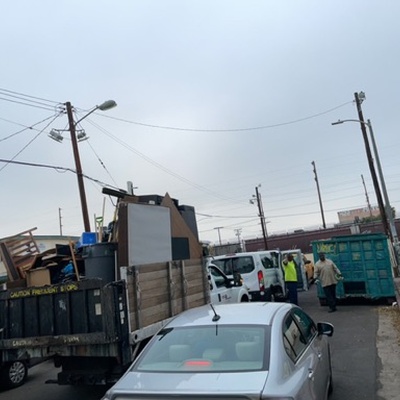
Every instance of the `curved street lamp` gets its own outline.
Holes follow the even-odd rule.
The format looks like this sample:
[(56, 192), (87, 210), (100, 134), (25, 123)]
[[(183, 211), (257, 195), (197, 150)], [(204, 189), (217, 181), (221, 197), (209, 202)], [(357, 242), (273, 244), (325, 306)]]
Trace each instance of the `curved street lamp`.
[(359, 123), (368, 127), (371, 139), (376, 162), (385, 203), (386, 218), (389, 220), (390, 231), (395, 248), (397, 253), (399, 249), (399, 242), (392, 211), (387, 191), (385, 181), (378, 151), (373, 132), (371, 121), (368, 118), (367, 122), (362, 120), (354, 119), (346, 119), (344, 120), (338, 120), (337, 122), (333, 122), (332, 125), (336, 125), (341, 124), (347, 122), (355, 122)]
[(74, 158), (76, 167), (76, 171), (80, 196), (82, 212), (84, 224), (84, 228), (85, 232), (90, 232), (90, 226), (87, 203), (84, 185), (83, 176), (78, 147), (76, 133), (76, 125), (91, 114), (97, 110), (105, 111), (112, 108), (118, 104), (113, 100), (108, 100), (99, 105), (96, 106), (89, 112), (77, 121), (75, 123), (73, 117), (72, 106), (70, 102), (65, 103), (68, 119), (69, 124), (69, 128), (73, 150)]

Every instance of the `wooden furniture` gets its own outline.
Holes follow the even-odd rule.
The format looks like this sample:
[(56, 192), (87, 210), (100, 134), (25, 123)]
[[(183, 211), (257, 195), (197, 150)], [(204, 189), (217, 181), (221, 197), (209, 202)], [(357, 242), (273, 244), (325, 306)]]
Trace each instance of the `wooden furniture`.
[(36, 242), (33, 237), (32, 232), (36, 229), (36, 227), (20, 233), (14, 236), (6, 238), (0, 241), (0, 256), (6, 268), (9, 280), (12, 281), (26, 278), (26, 273), (32, 266), (35, 261), (36, 257), (40, 252)]

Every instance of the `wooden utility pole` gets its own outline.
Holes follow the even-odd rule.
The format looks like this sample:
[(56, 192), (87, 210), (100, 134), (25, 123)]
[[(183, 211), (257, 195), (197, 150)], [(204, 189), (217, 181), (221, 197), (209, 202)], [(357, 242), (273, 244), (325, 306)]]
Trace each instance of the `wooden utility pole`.
[(256, 194), (256, 198), (259, 211), (259, 215), (261, 223), (262, 230), (264, 243), (265, 250), (268, 250), (267, 234), (266, 223), (263, 208), (261, 196), (260, 192), (259, 194), (258, 186), (255, 187)]
[(59, 224), (60, 232), (60, 236), (62, 236), (62, 221), (61, 208), (57, 209), (59, 210)]
[(380, 213), (385, 235), (386, 234), (389, 237), (391, 237), (391, 233), (389, 227), (385, 208), (377, 176), (372, 155), (368, 137), (366, 127), (367, 124), (364, 120), (362, 111), (360, 98), (358, 93), (354, 93), (358, 114), (359, 119), (367, 156), (368, 163), (372, 179)]
[(311, 163), (313, 166), (314, 178), (316, 182), (318, 197), (319, 201), (320, 209), (322, 220), (323, 228), (326, 229), (326, 225), (325, 220), (324, 213), (321, 196), (318, 178), (316, 168), (315, 163), (313, 160)]
[(220, 230), (224, 228), (222, 227), (215, 227), (214, 230), (215, 228), (218, 232), (219, 243), (220, 247), (222, 244)]
[(82, 212), (84, 224), (84, 228), (85, 232), (90, 232), (90, 224), (86, 197), (82, 170), (79, 153), (77, 140), (76, 135), (75, 123), (73, 118), (72, 107), (70, 102), (65, 103), (68, 119), (69, 124), (69, 128), (73, 150), (74, 158), (76, 167), (76, 171), (80, 196)]

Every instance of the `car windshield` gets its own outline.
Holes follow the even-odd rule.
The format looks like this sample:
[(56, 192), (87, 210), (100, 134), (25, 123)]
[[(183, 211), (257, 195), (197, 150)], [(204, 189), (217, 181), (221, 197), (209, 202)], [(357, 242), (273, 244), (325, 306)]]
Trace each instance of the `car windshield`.
[(166, 372), (220, 372), (268, 370), (269, 360), (269, 348), (270, 326), (240, 325), (227, 325), (221, 326), (213, 325), (211, 326), (166, 328), (160, 331), (147, 347), (132, 368), (137, 371)]

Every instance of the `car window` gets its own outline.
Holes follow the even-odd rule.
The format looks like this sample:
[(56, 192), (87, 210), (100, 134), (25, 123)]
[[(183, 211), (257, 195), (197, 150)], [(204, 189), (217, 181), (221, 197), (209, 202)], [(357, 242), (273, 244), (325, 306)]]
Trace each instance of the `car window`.
[(132, 369), (138, 371), (161, 372), (181, 372), (196, 371), (196, 373), (207, 372), (251, 371), (268, 369), (269, 359), (270, 326), (238, 325), (220, 326), (210, 325), (212, 326), (167, 328), (160, 331), (152, 340), (139, 357), (137, 362), (133, 364)]
[(269, 257), (265, 256), (262, 256), (261, 259), (262, 263), (264, 268), (269, 269), (273, 268), (274, 266), (272, 261)]
[(292, 359), (294, 361), (300, 356), (307, 346), (307, 341), (302, 332), (297, 322), (296, 323), (297, 318), (290, 314), (286, 317), (283, 328), (283, 340), (285, 349), (287, 353)]
[(315, 324), (311, 317), (306, 314), (303, 310), (299, 309), (294, 309), (293, 312), (293, 316), (306, 341), (309, 343), (315, 335), (317, 333), (317, 329)]
[(226, 285), (226, 280), (225, 276), (221, 274), (221, 273), (218, 269), (211, 267), (210, 266), (209, 270), (214, 279), (215, 283), (218, 288)]
[(252, 272), (255, 268), (253, 257), (249, 256), (240, 256), (236, 257), (231, 257), (223, 259), (213, 260), (213, 263), (219, 267), (226, 275), (232, 275), (236, 272), (241, 273), (239, 274), (244, 274)]

